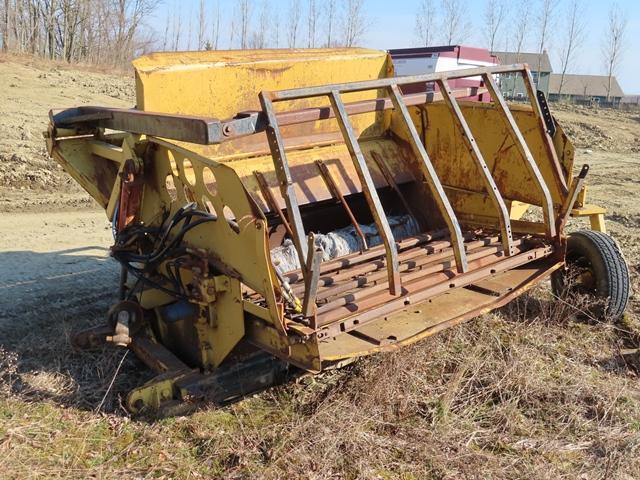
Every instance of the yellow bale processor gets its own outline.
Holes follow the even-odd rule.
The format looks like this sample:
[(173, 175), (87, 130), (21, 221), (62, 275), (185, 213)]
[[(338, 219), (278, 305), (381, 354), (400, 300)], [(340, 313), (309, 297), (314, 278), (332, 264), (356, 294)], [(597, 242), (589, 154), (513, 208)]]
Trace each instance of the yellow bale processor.
[[(129, 110), (82, 106), (52, 113), (47, 139), (49, 153), (105, 210), (115, 230), (111, 256), (121, 264), (120, 301), (111, 307), (106, 324), (75, 335), (76, 347), (93, 347), (108, 342), (130, 349), (159, 375), (128, 394), (127, 405), (132, 412), (155, 410), (172, 413), (207, 402), (221, 404), (303, 372), (320, 372), (372, 353), (396, 349), (501, 306), (551, 275), (555, 294), (574, 289), (605, 299), (600, 314), (615, 318), (623, 314), (629, 295), (629, 272), (617, 244), (604, 234), (603, 209), (584, 204), (586, 165), (573, 177), (574, 148), (535, 89), (527, 65), (509, 65), (396, 77), (387, 52), (359, 49), (241, 51), (151, 54), (135, 61), (137, 106)], [(499, 90), (502, 75), (520, 75), (529, 94), (527, 103), (507, 104)], [(594, 229), (567, 235), (564, 228), (570, 216), (590, 215)], [(453, 79), (477, 79), (479, 88), (451, 89)], [(491, 97), (491, 102), (468, 101), (480, 88)]]

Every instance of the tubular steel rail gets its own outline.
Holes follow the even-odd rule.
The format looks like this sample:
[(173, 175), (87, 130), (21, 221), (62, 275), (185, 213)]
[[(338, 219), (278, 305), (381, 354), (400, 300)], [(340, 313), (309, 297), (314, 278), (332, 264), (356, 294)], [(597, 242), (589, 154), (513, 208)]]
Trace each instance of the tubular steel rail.
[[(62, 128), (79, 124), (132, 132), (201, 144), (216, 144), (264, 131), (267, 137), (281, 194), (286, 206), (286, 215), (278, 206), (263, 175), (254, 172), (269, 209), (276, 212), (293, 241), (306, 285), (315, 286), (319, 273), (318, 262), (308, 258), (309, 242), (305, 231), (286, 152), (281, 127), (335, 118), (361, 183), (364, 195), (384, 245), (389, 289), (393, 296), (401, 295), (402, 289), (399, 271), (398, 248), (350, 119), (351, 115), (394, 109), (401, 117), (409, 135), (409, 143), (424, 177), (448, 230), (458, 273), (467, 273), (469, 268), (463, 235), (457, 218), (431, 160), (410, 116), (408, 107), (443, 99), (479, 173), (489, 197), (498, 212), (502, 244), (505, 256), (512, 256), (516, 252), (508, 209), (456, 99), (448, 84), (449, 80), (479, 76), (493, 100), (494, 106), (504, 121), (507, 131), (541, 194), (545, 234), (550, 240), (557, 236), (552, 198), (548, 187), (493, 77), (498, 74), (520, 73), (555, 173), (556, 182), (564, 193), (568, 190), (545, 120), (545, 115), (536, 94), (531, 74), (527, 66), (519, 64), (465, 69), (461, 70), (274, 91), (264, 91), (259, 94), (262, 112), (241, 112), (232, 119), (222, 121), (212, 118), (151, 113), (142, 111), (83, 107), (63, 111), (53, 115), (54, 125)], [(362, 241), (364, 250), (368, 247), (353, 213), (335, 185), (326, 165), (316, 164), (331, 196), (341, 204)], [(330, 106), (276, 112), (274, 106), (276, 102), (304, 99), (327, 96)], [(347, 103), (341, 99), (343, 93), (379, 90), (386, 92), (386, 97)], [(398, 87), (416, 83), (436, 83), (440, 91), (403, 95)], [(382, 158), (374, 158), (382, 174), (410, 213), (411, 209), (385, 168)], [(305, 292), (304, 306), (309, 313), (315, 289)]]
[[(545, 125), (542, 111), (535, 94), (531, 75), (526, 65), (511, 65), (488, 68), (465, 69), (460, 71), (390, 78), (367, 81), (274, 91), (262, 91), (259, 96), (267, 122), (266, 131), (281, 192), (286, 204), (295, 246), (300, 260), (301, 272), (306, 283), (317, 284), (318, 270), (309, 271), (306, 260), (308, 247), (301, 215), (293, 185), (281, 130), (281, 126), (313, 121), (323, 118), (335, 118), (337, 122), (361, 183), (364, 195), (384, 245), (389, 293), (394, 296), (400, 295), (402, 290), (398, 257), (398, 248), (349, 117), (349, 113), (362, 113), (393, 108), (400, 114), (407, 129), (411, 147), (430, 190), (448, 229), (458, 274), (469, 272), (468, 258), (460, 225), (431, 160), (410, 116), (405, 98), (400, 91), (399, 85), (434, 82), (439, 86), (441, 96), (448, 107), (473, 161), (478, 169), (488, 194), (498, 212), (503, 250), (506, 257), (516, 255), (518, 250), (515, 246), (508, 209), (448, 83), (452, 79), (480, 76), (488, 89), (514, 143), (543, 198), (542, 205), (546, 235), (550, 240), (556, 236), (552, 198), (544, 179), (492, 75), (503, 73), (520, 73), (526, 86), (533, 111), (545, 138), (545, 148), (550, 151), (557, 169), (559, 164)], [(276, 112), (273, 104), (278, 102), (305, 99), (314, 97), (328, 97), (332, 109), (321, 108), (300, 110), (296, 112)], [(382, 89), (388, 94), (388, 99), (344, 104), (341, 94)], [(305, 305), (311, 302), (309, 295), (316, 295), (315, 288), (313, 292), (305, 291)]]

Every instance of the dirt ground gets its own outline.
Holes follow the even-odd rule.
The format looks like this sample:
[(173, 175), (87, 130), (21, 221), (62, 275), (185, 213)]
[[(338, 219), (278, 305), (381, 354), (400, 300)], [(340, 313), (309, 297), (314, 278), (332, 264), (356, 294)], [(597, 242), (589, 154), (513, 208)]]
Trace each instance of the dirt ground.
[[(132, 107), (135, 103), (134, 97), (133, 74), (107, 75), (88, 70), (71, 69), (63, 64), (43, 63), (42, 61), (0, 56), (0, 165), (0, 208), (6, 207), (18, 209), (27, 206), (49, 203), (53, 196), (35, 196), (33, 192), (70, 193), (80, 193), (80, 189), (59, 167), (50, 161), (44, 145), (42, 133), (48, 128), (48, 110), (80, 105), (103, 105), (117, 107)], [(80, 199), (68, 197), (63, 200), (55, 199), (56, 206), (64, 203), (74, 207)], [(18, 192), (32, 190), (21, 201)], [(12, 202), (6, 202), (7, 196)]]
[[(150, 375), (137, 360), (114, 349), (90, 353), (72, 351), (69, 332), (101, 322), (116, 293), (118, 266), (107, 256), (112, 234), (104, 213), (46, 156), (42, 136), (49, 108), (86, 104), (133, 106), (133, 78), (0, 57), (0, 349), (0, 478), (122, 478), (430, 478), (640, 478), (640, 387), (638, 383), (640, 335), (640, 304), (635, 297), (623, 324), (587, 323), (576, 318), (572, 310), (552, 303), (544, 286), (502, 310), (428, 340), (403, 352), (367, 358), (344, 370), (273, 389), (225, 408), (203, 410), (190, 417), (155, 421), (130, 418), (120, 404), (123, 394)], [(576, 165), (590, 163), (589, 201), (606, 207), (609, 232), (621, 243), (632, 272), (636, 292), (640, 285), (640, 113), (625, 113), (551, 105), (553, 111), (578, 146)], [(121, 360), (123, 365), (110, 390), (109, 385)]]

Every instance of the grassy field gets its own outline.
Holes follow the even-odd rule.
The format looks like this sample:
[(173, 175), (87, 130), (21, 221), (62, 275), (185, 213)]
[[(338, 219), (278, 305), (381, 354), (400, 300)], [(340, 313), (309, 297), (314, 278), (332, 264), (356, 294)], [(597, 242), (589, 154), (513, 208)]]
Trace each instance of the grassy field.
[[(400, 352), (365, 359), (343, 370), (272, 389), (228, 407), (204, 409), (189, 417), (158, 420), (130, 419), (119, 405), (118, 395), (112, 395), (101, 413), (95, 411), (123, 353), (112, 350), (90, 355), (84, 353), (60, 360), (64, 343), (42, 346), (40, 354), (62, 364), (47, 371), (26, 372), (5, 350), (2, 371), (4, 389), (0, 407), (0, 464), (4, 478), (52, 477), (233, 478), (637, 478), (640, 467), (637, 452), (640, 442), (640, 390), (637, 383), (638, 354), (623, 354), (628, 346), (639, 341), (625, 326), (578, 321), (567, 306), (549, 301), (543, 288), (500, 311)], [(140, 365), (128, 357), (114, 387), (119, 394), (140, 378), (132, 372)]]

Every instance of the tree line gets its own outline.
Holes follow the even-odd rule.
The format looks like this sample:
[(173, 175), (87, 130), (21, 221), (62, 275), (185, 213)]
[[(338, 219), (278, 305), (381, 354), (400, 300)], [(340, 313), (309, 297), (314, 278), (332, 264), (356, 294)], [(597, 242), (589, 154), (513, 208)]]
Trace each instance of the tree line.
[[(611, 91), (613, 78), (618, 71), (626, 45), (627, 18), (618, 4), (613, 1), (609, 7), (607, 22), (603, 30), (599, 32), (589, 30), (585, 1), (578, 0), (484, 0), (481, 24), (475, 26), (482, 37), (482, 45), (491, 52), (508, 51), (518, 54), (528, 51), (538, 53), (538, 64), (529, 66), (535, 71), (540, 71), (543, 51), (552, 51), (559, 63), (560, 80), (559, 91), (560, 95), (566, 83), (566, 75), (574, 69), (576, 60), (584, 46), (588, 34), (600, 37), (602, 71), (608, 78), (607, 97)], [(420, 0), (415, 19), (415, 35), (421, 45), (456, 44), (474, 43), (474, 28), (465, 0)], [(529, 49), (532, 44), (535, 48)]]
[[(369, 18), (365, 10), (365, 0), (290, 0), (283, 9), (280, 3), (264, 0), (239, 0), (224, 4), (219, 0), (200, 0), (196, 11), (185, 11), (185, 2), (175, 2), (171, 5), (163, 5), (163, 0), (0, 0), (0, 49), (5, 52), (25, 53), (56, 60), (109, 65), (125, 65), (135, 56), (154, 50), (183, 50), (268, 48), (321, 47), (354, 46), (361, 41), (369, 25)], [(161, 6), (167, 10), (166, 21), (162, 32), (150, 25), (150, 16), (159, 11)]]
[(62, 60), (72, 63), (77, 62), (111, 65), (121, 65), (131, 59), (136, 53), (153, 47), (154, 39), (152, 31), (145, 28), (145, 19), (161, 4), (159, 0), (3, 0), (0, 9), (0, 38), (2, 50), (20, 53), (26, 53), (51, 59)]
[[(291, 0), (275, 2), (270, 0), (201, 0), (194, 2), (151, 0), (0, 0), (0, 42), (2, 50), (35, 55), (64, 61), (123, 66), (136, 56), (154, 50), (195, 50), (283, 48), (348, 47), (361, 44), (373, 23), (366, 0)], [(420, 45), (480, 44), (492, 52), (500, 50), (519, 53), (533, 45), (539, 54), (552, 47), (560, 64), (561, 90), (567, 73), (571, 71), (586, 39), (587, 26), (584, 3), (578, 0), (484, 0), (480, 24), (473, 25), (466, 0), (414, 0), (414, 41)], [(612, 2), (605, 31), (600, 32), (603, 70), (609, 78), (609, 86), (620, 65), (626, 42), (627, 19), (617, 4)], [(164, 10), (166, 20), (161, 29), (150, 24), (151, 15)], [(540, 64), (531, 68), (540, 70)]]
[(285, 2), (274, 2), (270, 0), (237, 0), (230, 5), (219, 0), (200, 0), (196, 11), (184, 11), (184, 6), (179, 2), (167, 7), (168, 12), (161, 42), (163, 50), (176, 50), (291, 48), (350, 47), (361, 42), (371, 23), (366, 8), (366, 0), (289, 0)]

